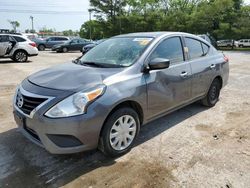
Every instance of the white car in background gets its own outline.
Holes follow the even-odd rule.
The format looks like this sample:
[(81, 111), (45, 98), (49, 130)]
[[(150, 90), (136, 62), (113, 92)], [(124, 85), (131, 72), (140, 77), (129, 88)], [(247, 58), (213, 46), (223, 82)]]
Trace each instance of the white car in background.
[(240, 39), (238, 42), (238, 47), (250, 47), (250, 39)]
[(36, 43), (33, 42), (27, 38), (21, 35), (8, 33), (0, 33), (0, 58), (10, 58), (14, 61), (19, 62), (26, 62), (30, 56), (34, 56), (38, 55), (38, 50), (36, 47)]

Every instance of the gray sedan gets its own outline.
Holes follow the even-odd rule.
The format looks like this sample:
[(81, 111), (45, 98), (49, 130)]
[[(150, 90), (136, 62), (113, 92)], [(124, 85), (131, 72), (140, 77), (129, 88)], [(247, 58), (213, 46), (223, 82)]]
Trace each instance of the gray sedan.
[(219, 99), (220, 91), (228, 82), (229, 70), (228, 59), (205, 40), (191, 34), (172, 32), (155, 32), (153, 33), (136, 33), (117, 36), (109, 39), (94, 48), (74, 63), (68, 63), (43, 70), (30, 76), (23, 81), (17, 89), (14, 99), (14, 117), (21, 131), (29, 139), (54, 154), (62, 154), (79, 152), (98, 148), (109, 156), (117, 156), (129, 152), (139, 132), (141, 126), (155, 119), (196, 101), (200, 101), (203, 105), (211, 107), (215, 105)]

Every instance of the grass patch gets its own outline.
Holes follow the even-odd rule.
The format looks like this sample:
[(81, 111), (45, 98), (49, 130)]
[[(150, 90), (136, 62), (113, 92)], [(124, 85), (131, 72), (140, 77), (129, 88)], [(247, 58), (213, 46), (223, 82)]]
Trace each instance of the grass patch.
[(244, 48), (233, 48), (233, 49), (230, 47), (218, 47), (218, 50), (225, 51), (250, 51), (250, 47)]

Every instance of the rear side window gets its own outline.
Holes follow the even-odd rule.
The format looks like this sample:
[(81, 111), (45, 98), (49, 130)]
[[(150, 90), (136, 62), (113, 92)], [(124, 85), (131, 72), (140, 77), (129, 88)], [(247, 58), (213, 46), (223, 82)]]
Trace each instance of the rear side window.
[(167, 39), (160, 43), (153, 52), (150, 57), (151, 60), (155, 58), (162, 58), (169, 59), (171, 63), (181, 62), (184, 61), (183, 50), (181, 41), (180, 37), (173, 37), (168, 39)]
[(69, 39), (63, 37), (59, 37), (58, 36), (57, 41), (64, 41)]
[(185, 38), (186, 46), (188, 47), (188, 51), (191, 59), (193, 59), (198, 58), (203, 56), (203, 51), (202, 47), (201, 42), (195, 39), (189, 38)]
[(24, 42), (27, 41), (23, 38), (15, 36), (12, 37), (18, 42)]

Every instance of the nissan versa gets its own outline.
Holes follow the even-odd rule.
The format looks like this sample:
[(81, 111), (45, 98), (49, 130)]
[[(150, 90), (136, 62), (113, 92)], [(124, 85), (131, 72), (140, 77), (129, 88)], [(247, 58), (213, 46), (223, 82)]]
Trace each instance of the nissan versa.
[(221, 88), (227, 84), (229, 73), (229, 67), (228, 60), (223, 54), (218, 52), (213, 46), (201, 38), (187, 33), (167, 32), (156, 32), (152, 33), (136, 33), (117, 36), (109, 39), (94, 48), (76, 61), (43, 70), (28, 77), (18, 86), (14, 99), (14, 115), (16, 122), (24, 134), (32, 141), (54, 154), (60, 154), (73, 153), (98, 148), (108, 156), (117, 156), (125, 153), (130, 150), (140, 130), (140, 126), (146, 123), (182, 107), (199, 100), (203, 104), (210, 107), (214, 106), (218, 100)]

